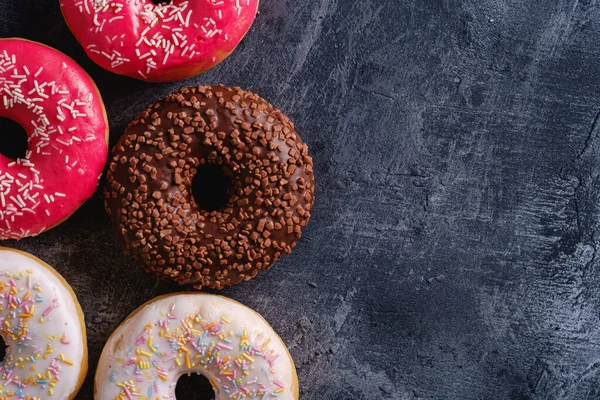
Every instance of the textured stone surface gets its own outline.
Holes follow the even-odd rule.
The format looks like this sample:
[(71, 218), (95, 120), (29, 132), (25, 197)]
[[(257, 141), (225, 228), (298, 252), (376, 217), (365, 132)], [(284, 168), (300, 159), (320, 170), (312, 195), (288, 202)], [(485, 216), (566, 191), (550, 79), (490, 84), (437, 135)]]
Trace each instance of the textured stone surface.
[[(295, 251), (254, 280), (221, 292), (261, 312), (287, 342), (296, 361), (304, 399), (600, 399), (600, 262), (598, 258), (600, 203), (600, 2), (593, 0), (517, 1), (495, 0), (263, 0), (257, 21), (238, 50), (217, 68), (190, 81), (152, 85), (112, 75), (89, 62), (64, 24), (55, 0), (0, 1), (0, 35), (21, 36), (57, 47), (78, 60), (97, 81), (107, 104), (114, 143), (128, 122), (149, 103), (185, 85), (215, 83), (237, 84), (263, 95), (292, 117), (314, 156), (318, 195), (311, 222)], [(120, 250), (98, 195), (63, 225), (37, 238), (4, 244), (30, 251), (55, 266), (71, 282), (82, 303), (88, 324), (92, 373), (105, 339), (126, 315), (143, 301), (176, 288), (148, 277)], [(77, 398), (92, 399), (90, 378)]]

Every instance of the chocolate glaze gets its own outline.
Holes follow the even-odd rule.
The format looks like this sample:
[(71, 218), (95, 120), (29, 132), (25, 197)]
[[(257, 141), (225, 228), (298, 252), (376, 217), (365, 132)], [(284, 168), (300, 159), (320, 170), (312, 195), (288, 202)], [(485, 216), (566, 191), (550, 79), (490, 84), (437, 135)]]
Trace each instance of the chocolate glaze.
[[(118, 235), (131, 255), (142, 263), (145, 269), (158, 277), (199, 289), (204, 286), (219, 288), (253, 278), (260, 270), (269, 268), (281, 255), (290, 253), (308, 220), (314, 199), (314, 179), (311, 159), (292, 122), (280, 111), (254, 93), (224, 86), (201, 86), (183, 89), (152, 105), (131, 122), (114, 149), (108, 172), (108, 181), (105, 191), (105, 204)], [(205, 163), (218, 164), (231, 179), (232, 187), (228, 204), (221, 210), (209, 212), (198, 208), (192, 194), (192, 182), (198, 166)]]

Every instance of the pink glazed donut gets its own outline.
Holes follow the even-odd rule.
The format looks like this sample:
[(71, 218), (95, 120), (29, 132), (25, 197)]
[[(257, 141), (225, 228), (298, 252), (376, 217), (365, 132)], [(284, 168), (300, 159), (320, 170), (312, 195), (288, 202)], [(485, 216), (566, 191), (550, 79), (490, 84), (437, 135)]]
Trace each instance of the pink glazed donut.
[(90, 58), (103, 68), (116, 73), (151, 82), (165, 82), (185, 79), (199, 74), (215, 66), (223, 60), (235, 49), (254, 21), (260, 0), (177, 0), (156, 4), (148, 0), (61, 0), (61, 8), (67, 24)]
[(0, 39), (0, 116), (11, 119), (23, 126), (28, 136), (28, 149), (24, 158), (10, 159), (0, 154), (0, 240), (15, 239), (36, 235), (63, 222), (86, 200), (91, 197), (94, 192), (106, 161), (108, 150), (108, 125), (103, 103), (95, 84), (82, 68), (61, 52), (41, 44), (22, 39)]

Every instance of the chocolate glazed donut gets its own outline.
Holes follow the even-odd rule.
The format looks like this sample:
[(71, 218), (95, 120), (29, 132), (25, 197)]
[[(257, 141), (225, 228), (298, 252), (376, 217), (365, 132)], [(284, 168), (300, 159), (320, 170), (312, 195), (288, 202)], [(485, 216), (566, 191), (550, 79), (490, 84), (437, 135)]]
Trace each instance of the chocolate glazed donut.
[[(253, 278), (260, 270), (269, 268), (281, 255), (290, 253), (308, 220), (314, 199), (314, 182), (312, 160), (291, 121), (280, 111), (254, 93), (224, 86), (202, 86), (183, 89), (151, 106), (131, 122), (114, 149), (108, 172), (108, 182), (105, 191), (105, 207), (112, 216), (113, 224), (127, 251), (155, 276), (199, 289), (205, 286), (218, 289)], [(229, 180), (228, 199), (224, 206), (215, 210), (203, 210), (193, 196), (192, 186), (196, 172), (206, 164), (218, 166)], [(194, 187), (194, 192), (201, 193), (202, 189)]]

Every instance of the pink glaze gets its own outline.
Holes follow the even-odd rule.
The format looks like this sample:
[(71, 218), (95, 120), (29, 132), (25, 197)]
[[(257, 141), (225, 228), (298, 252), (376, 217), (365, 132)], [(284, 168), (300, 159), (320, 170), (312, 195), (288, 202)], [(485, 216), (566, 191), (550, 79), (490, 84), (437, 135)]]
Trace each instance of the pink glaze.
[(0, 39), (0, 116), (12, 119), (23, 126), (28, 135), (28, 150), (25, 158), (14, 160), (0, 155), (0, 239), (18, 239), (39, 234), (45, 230), (56, 225), (69, 216), (94, 193), (107, 157), (107, 139), (108, 127), (103, 104), (94, 82), (74, 61), (59, 51), (41, 44), (21, 39)]
[(259, 0), (174, 0), (169, 4), (154, 5), (150, 0), (61, 0), (61, 9), (68, 25), (91, 59), (105, 69), (142, 80), (160, 82), (178, 80), (199, 74), (218, 64), (233, 51), (250, 27), (256, 15)]

